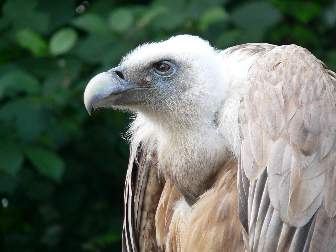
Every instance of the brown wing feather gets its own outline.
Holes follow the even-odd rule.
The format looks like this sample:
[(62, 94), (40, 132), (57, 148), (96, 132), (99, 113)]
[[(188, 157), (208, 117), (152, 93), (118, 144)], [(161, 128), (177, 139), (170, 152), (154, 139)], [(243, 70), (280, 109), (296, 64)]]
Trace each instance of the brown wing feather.
[(157, 159), (155, 151), (140, 144), (137, 148), (136, 155), (131, 155), (131, 159), (134, 156), (134, 158), (130, 160), (125, 183), (124, 199), (125, 203), (124, 214), (124, 218), (122, 238), (123, 251), (127, 252), (150, 251), (158, 251), (155, 234), (155, 213), (162, 190), (162, 186), (159, 182), (157, 172)]
[[(336, 210), (336, 107), (335, 74), (325, 68), (322, 63), (306, 50), (294, 45), (277, 47), (260, 57), (250, 69), (248, 79), (249, 90), (242, 103), (240, 117), (242, 138), (239, 186), (240, 190), (240, 204), (241, 219), (244, 224), (248, 218), (249, 245), (252, 251), (299, 251), (313, 249), (316, 244), (316, 240), (323, 241), (327, 244), (321, 251), (335, 251), (336, 247), (333, 236), (336, 231), (335, 216)], [(327, 223), (327, 231), (323, 232), (323, 239), (318, 237), (323, 229), (322, 223)], [(249, 179), (249, 183), (244, 182), (245, 177)], [(248, 194), (245, 192), (248, 185)]]
[(231, 161), (226, 164), (218, 175), (218, 177), (212, 189), (206, 192), (196, 204), (190, 216), (188, 228), (185, 231), (185, 243), (182, 251), (225, 251), (229, 252), (244, 251), (243, 228), (240, 222), (237, 209), (238, 203), (237, 180), (237, 164), (235, 161)]
[(186, 206), (179, 207), (179, 204), (187, 204), (180, 200), (184, 198), (178, 191), (174, 184), (167, 180), (162, 194), (156, 216), (157, 237), (160, 248), (165, 251), (184, 252), (193, 251), (197, 252), (206, 251), (226, 251), (230, 252), (241, 251), (245, 249), (243, 233), (243, 228), (240, 222), (237, 209), (238, 204), (237, 177), (237, 163), (234, 161), (230, 161), (222, 167), (211, 189), (204, 193), (192, 207)]

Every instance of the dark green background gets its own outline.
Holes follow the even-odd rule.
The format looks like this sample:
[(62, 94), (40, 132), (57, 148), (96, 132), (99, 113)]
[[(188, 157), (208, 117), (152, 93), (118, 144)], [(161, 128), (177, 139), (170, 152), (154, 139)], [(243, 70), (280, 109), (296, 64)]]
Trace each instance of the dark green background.
[(222, 48), (243, 42), (266, 42), (278, 44), (295, 43), (308, 48), (331, 68), (336, 69), (336, 1), (299, 1), (283, 0), (261, 1), (213, 0), (190, 0), (118, 1), (104, 0), (88, 1), (8, 0), (1, 1), (0, 28), (0, 251), (120, 251), (123, 197), (122, 189), (127, 165), (128, 148), (127, 143), (121, 136), (127, 129), (129, 115), (111, 111), (100, 111), (90, 118), (84, 109), (82, 96), (86, 84), (92, 76), (117, 64), (121, 56), (141, 42), (163, 39), (175, 34), (188, 33), (197, 34), (209, 40), (217, 47)]

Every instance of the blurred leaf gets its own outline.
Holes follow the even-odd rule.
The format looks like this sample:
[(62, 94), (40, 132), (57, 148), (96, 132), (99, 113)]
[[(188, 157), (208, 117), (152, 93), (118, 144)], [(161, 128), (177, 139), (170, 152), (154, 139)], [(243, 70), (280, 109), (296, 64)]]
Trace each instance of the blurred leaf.
[(8, 18), (12, 22), (16, 28), (26, 29), (27, 28), (40, 32), (44, 32), (48, 29), (49, 23), (49, 14), (41, 12), (37, 10), (38, 2), (37, 0), (9, 0), (11, 1), (6, 1), (3, 7), (4, 16)]
[(334, 2), (328, 9), (327, 7), (324, 13), (323, 18), (323, 19), (325, 23), (328, 27), (331, 27), (335, 25), (336, 23), (336, 2)]
[(15, 127), (17, 135), (23, 140), (27, 141), (31, 141), (39, 135), (43, 130), (46, 126), (47, 121), (45, 112), (43, 110), (39, 101), (34, 99), (28, 98), (21, 98), (12, 100), (3, 105), (0, 109), (0, 120), (6, 122), (14, 122)]
[(321, 14), (321, 2), (317, 1), (307, 1), (295, 0), (289, 1), (277, 0), (273, 0), (279, 9), (284, 13), (289, 15), (293, 17), (297, 20), (304, 23), (307, 23)]
[(4, 172), (7, 174), (12, 175), (16, 175), (19, 171), (21, 167), (23, 161), (23, 157), (21, 152), (17, 146), (12, 143), (8, 143), (4, 142), (0, 144), (0, 171)]
[(110, 232), (110, 233), (105, 234), (95, 237), (83, 245), (83, 249), (89, 251), (96, 251), (100, 248), (120, 240), (120, 236), (118, 235), (114, 232)]
[(126, 31), (132, 26), (134, 19), (132, 12), (128, 9), (127, 9), (121, 8), (123, 9), (118, 9), (111, 12), (108, 20), (110, 28), (115, 31), (120, 32), (124, 32)]
[(51, 247), (52, 247), (58, 244), (62, 233), (62, 227), (59, 225), (54, 225), (47, 227), (47, 228), (41, 240), (42, 243), (46, 243), (47, 244)]
[(74, 17), (74, 15), (75, 1), (42, 1), (40, 0), (39, 3), (38, 9), (42, 11), (44, 12), (42, 13), (47, 13), (50, 18), (49, 27), (49, 31), (52, 31), (71, 22), (71, 19), (75, 18)]
[[(310, 21), (314, 18), (320, 15), (321, 9), (320, 5), (318, 3), (310, 2), (305, 2), (301, 3), (297, 6), (296, 11), (292, 11), (299, 21), (306, 23)], [(298, 9), (301, 11), (297, 11)]]
[(33, 11), (36, 7), (38, 3), (38, 1), (36, 0), (13, 0), (9, 1), (6, 1), (6, 2), (3, 7), (3, 10), (5, 14), (15, 19), (16, 18), (19, 16), (23, 16), (27, 14), (28, 13), (32, 13)]
[(14, 70), (16, 71), (12, 71), (5, 74), (0, 77), (0, 99), (4, 96), (9, 95), (13, 95), (19, 92), (24, 92), (29, 94), (33, 94), (37, 93), (40, 89), (39, 83), (37, 79), (33, 76), (26, 72), (21, 70)]
[(33, 55), (38, 56), (45, 56), (48, 52), (47, 48), (48, 48), (46, 41), (37, 33), (31, 30), (27, 29), (22, 29), (24, 30), (19, 30), (16, 35), (16, 39), (18, 44), (22, 47), (29, 50)]
[[(20, 186), (24, 191), (25, 197), (26, 197), (33, 201), (42, 201), (46, 202), (52, 195), (55, 189), (54, 181), (49, 179), (45, 176), (41, 176), (40, 172), (36, 172), (36, 168), (29, 166), (28, 162), (26, 162), (27, 164), (28, 165), (24, 166), (19, 175), (20, 175)], [(39, 214), (42, 219), (44, 217), (40, 211), (39, 210)]]
[[(162, 6), (168, 10), (173, 14), (176, 11), (183, 10), (186, 6), (186, 4), (187, 0), (168, 0), (170, 1), (162, 0), (155, 0), (153, 3), (153, 5)], [(204, 0), (196, 0), (201, 2)]]
[(51, 75), (55, 74), (59, 72), (60, 67), (54, 57), (50, 57), (36, 58), (37, 57), (32, 58), (28, 57), (29, 58), (22, 59), (20, 66), (21, 67), (27, 72), (40, 80), (43, 80)]
[(77, 35), (76, 31), (70, 28), (63, 28), (54, 34), (51, 39), (50, 42), (49, 46), (51, 54), (56, 55), (64, 54), (65, 53), (69, 51), (75, 44), (77, 40)]
[(25, 150), (25, 152), (27, 157), (32, 163), (35, 167), (40, 173), (57, 182), (60, 182), (63, 174), (64, 172), (65, 166), (63, 160), (55, 153), (48, 150), (36, 147), (31, 147)]
[(18, 182), (16, 177), (8, 174), (0, 174), (0, 192), (3, 193), (13, 193), (15, 189), (17, 186), (17, 182)]
[(226, 0), (194, 0), (192, 1), (196, 4), (202, 5), (200, 4), (204, 3), (210, 6), (217, 5), (221, 5), (230, 1)]
[(272, 6), (269, 2), (250, 2), (242, 5), (233, 11), (232, 16), (233, 21), (238, 27), (249, 30), (264, 30), (278, 23), (281, 19), (281, 15), (277, 9)]
[(112, 66), (118, 63), (123, 56), (129, 51), (129, 45), (126, 43), (121, 44), (119, 43), (120, 44), (115, 44), (107, 49), (105, 53), (105, 54), (102, 55), (102, 64), (104, 69), (108, 69)]
[(326, 62), (328, 66), (329, 67), (334, 71), (336, 71), (336, 50), (332, 50), (332, 52), (331, 50), (327, 56), (327, 60)]
[(201, 29), (205, 30), (206, 29), (212, 24), (220, 22), (223, 22), (229, 18), (228, 14), (223, 8), (217, 7), (213, 7), (213, 8), (206, 10), (206, 11), (203, 15), (200, 20), (200, 25)]
[(139, 27), (143, 27), (149, 25), (155, 18), (159, 16), (166, 11), (166, 8), (162, 6), (158, 5), (154, 5), (154, 6), (147, 8), (146, 9), (141, 17), (138, 21), (137, 24)]
[(114, 38), (108, 34), (103, 35), (99, 34), (100, 35), (92, 35), (80, 41), (79, 45), (76, 47), (75, 52), (78, 57), (83, 60), (89, 62), (94, 63), (101, 62), (101, 58), (105, 55), (111, 50), (113, 50), (114, 46), (117, 46), (115, 42), (116, 42)]
[(80, 16), (73, 20), (73, 24), (77, 27), (81, 29), (90, 33), (102, 33), (100, 34), (108, 33), (109, 31), (107, 26), (107, 22), (100, 16), (96, 14), (92, 13), (88, 13), (88, 14)]
[(240, 35), (241, 37), (241, 32), (238, 30), (229, 30), (224, 33), (220, 35), (216, 41), (216, 46), (220, 48), (227, 48), (227, 47), (235, 45), (236, 42), (239, 41)]
[(184, 12), (181, 11), (177, 9), (172, 12), (170, 10), (166, 9), (165, 12), (163, 12), (153, 20), (152, 25), (152, 27), (156, 28), (158, 30), (163, 30), (161, 29), (167, 30), (171, 30), (175, 29), (180, 26), (185, 24), (186, 17)]
[(291, 33), (294, 39), (297, 40), (301, 40), (301, 45), (304, 46), (314, 46), (318, 45), (319, 41), (319, 39), (314, 32), (311, 31), (308, 27), (301, 25), (294, 25), (296, 26), (292, 27)]
[(4, 30), (5, 29), (9, 26), (10, 22), (7, 18), (2, 16), (1, 18), (0, 16), (0, 31)]

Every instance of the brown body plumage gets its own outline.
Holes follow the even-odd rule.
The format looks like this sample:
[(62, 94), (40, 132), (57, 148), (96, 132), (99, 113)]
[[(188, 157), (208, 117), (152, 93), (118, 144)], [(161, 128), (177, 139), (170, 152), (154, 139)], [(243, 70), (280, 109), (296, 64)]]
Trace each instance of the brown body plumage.
[(234, 161), (228, 161), (219, 172), (211, 189), (204, 193), (196, 203), (186, 213), (175, 210), (176, 204), (183, 199), (177, 188), (169, 180), (165, 182), (164, 190), (162, 191), (156, 214), (156, 234), (159, 246), (167, 251), (243, 251), (244, 247), (242, 233), (242, 227), (239, 218), (237, 209), (238, 203), (238, 195), (236, 181), (237, 163)]

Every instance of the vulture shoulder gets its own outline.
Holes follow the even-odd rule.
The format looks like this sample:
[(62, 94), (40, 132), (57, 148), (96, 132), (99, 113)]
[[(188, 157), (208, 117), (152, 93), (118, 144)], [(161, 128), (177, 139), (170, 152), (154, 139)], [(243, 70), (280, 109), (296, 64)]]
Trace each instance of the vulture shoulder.
[(259, 57), (252, 65), (248, 72), (246, 84), (249, 88), (242, 100), (240, 110), (239, 119), (241, 142), (238, 183), (239, 193), (239, 213), (241, 221), (248, 235), (248, 245), (250, 251), (336, 251), (336, 134), (336, 84), (335, 73), (326, 69), (324, 65), (307, 50), (295, 45), (278, 46)]

